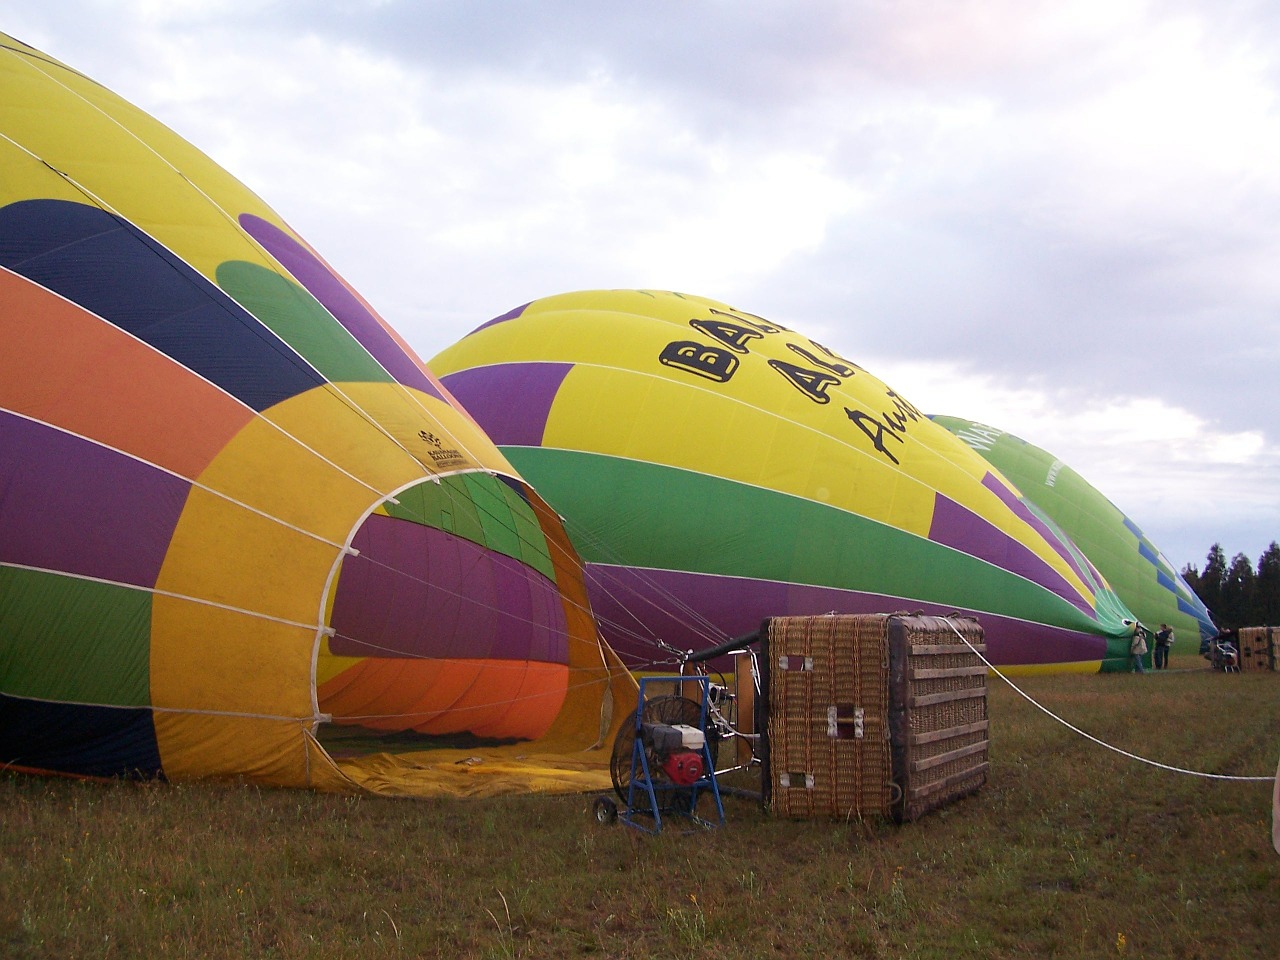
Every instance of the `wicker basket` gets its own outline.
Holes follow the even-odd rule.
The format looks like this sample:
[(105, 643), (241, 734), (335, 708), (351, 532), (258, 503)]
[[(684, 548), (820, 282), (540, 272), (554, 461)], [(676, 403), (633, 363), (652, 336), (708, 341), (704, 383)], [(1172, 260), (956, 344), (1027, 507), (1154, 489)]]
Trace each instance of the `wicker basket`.
[(783, 816), (847, 818), (886, 814), (891, 802), (891, 760), (888, 727), (888, 649), (885, 641), (887, 616), (822, 616), (770, 619), (763, 630), (768, 698), (768, 739), (766, 783), (770, 809)]
[(1238, 629), (1239, 665), (1242, 672), (1276, 671), (1276, 644), (1280, 637), (1280, 628), (1268, 627), (1247, 627)]
[(801, 818), (854, 818), (878, 814), (908, 821), (977, 789), (985, 782), (988, 764), (985, 666), (958, 634), (983, 651), (982, 631), (976, 620), (889, 614), (775, 618), (765, 622), (762, 689), (767, 691), (767, 744), (764, 773), (766, 806), (779, 815)]
[(985, 652), (982, 628), (974, 618), (913, 616), (892, 618), (889, 622), (891, 722), (895, 779), (904, 793), (894, 812), (895, 819), (911, 820), (979, 789), (985, 783), (989, 767), (986, 667), (975, 651)]

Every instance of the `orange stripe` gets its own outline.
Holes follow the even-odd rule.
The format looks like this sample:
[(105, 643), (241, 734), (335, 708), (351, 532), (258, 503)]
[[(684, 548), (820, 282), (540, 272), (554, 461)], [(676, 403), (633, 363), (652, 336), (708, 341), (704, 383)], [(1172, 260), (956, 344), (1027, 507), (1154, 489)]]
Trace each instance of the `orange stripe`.
[(472, 730), (491, 737), (535, 739), (543, 734), (554, 720), (565, 697), (568, 669), (562, 664), (518, 661), (462, 660), (448, 661), (382, 658), (365, 658), (318, 688), (320, 707), (338, 723), (350, 723), (377, 730), (414, 730), (431, 735)]
[(96, 440), (158, 464), (190, 479), (195, 477), (254, 415), (252, 411), (168, 358), (96, 316), (16, 274), (0, 270), (0, 312), (5, 348), (0, 354), (0, 406)]

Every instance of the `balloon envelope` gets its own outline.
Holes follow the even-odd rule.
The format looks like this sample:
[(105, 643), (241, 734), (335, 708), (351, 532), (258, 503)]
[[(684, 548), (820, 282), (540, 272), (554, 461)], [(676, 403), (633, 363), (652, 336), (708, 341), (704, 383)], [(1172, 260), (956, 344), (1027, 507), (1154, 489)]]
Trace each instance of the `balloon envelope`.
[(1144, 535), (1140, 527), (1078, 473), (1053, 454), (997, 428), (956, 417), (934, 416), (934, 421), (949, 430), (1016, 484), (1024, 496), (1066, 533), (1103, 574), (1119, 596), (1142, 623), (1153, 631), (1165, 622), (1174, 628), (1176, 638), (1198, 641), (1218, 633), (1207, 608), (1159, 549)]
[(263, 201), (171, 131), (86, 77), (0, 34), (0, 544), (0, 762), (73, 774), (184, 777), (236, 774), (274, 783), (340, 785), (347, 781), (315, 739), (326, 720), (372, 729), (517, 738), (560, 736), (587, 746), (595, 740), (609, 671), (587, 605), (581, 567), (558, 520), (392, 330)]
[(966, 611), (981, 616), (994, 662), (1044, 669), (1097, 669), (1112, 640), (1132, 633), (1128, 613), (1079, 553), (1026, 508), (1010, 485), (981, 458), (870, 373), (797, 332), (712, 300), (653, 291), (590, 291), (541, 299), (494, 319), (431, 361), (431, 367), (561, 516), (587, 564), (592, 603), (611, 646), (637, 667), (662, 659), (662, 645), (694, 649), (755, 630), (763, 617), (829, 612)]

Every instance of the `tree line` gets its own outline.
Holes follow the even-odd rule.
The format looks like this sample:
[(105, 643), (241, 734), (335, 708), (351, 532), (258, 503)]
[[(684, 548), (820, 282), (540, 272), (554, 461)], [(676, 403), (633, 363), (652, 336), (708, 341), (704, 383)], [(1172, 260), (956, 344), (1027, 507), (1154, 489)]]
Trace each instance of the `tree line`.
[(1183, 569), (1182, 576), (1208, 609), (1219, 629), (1236, 629), (1249, 626), (1280, 626), (1280, 546), (1273, 540), (1254, 565), (1246, 555), (1238, 552), (1229, 563), (1220, 544), (1216, 543), (1209, 550), (1203, 571), (1190, 564)]

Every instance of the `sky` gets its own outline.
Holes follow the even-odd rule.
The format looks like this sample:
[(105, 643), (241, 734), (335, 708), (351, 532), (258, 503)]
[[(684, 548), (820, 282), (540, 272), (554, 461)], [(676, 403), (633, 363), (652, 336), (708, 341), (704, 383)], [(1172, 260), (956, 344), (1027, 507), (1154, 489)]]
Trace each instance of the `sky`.
[(858, 363), (926, 412), (978, 419), (1053, 452), (1109, 497), (1177, 567), (1202, 566), (1211, 543), (1255, 560), (1280, 533), (1280, 6), (1266, 0), (819, 0), (616, 3), (351, 0), (340, 2), (209, 0), (63, 0), (7, 11), (1, 29), (80, 70), (172, 127), (264, 198), (428, 360), (486, 320), (539, 297), (589, 288), (658, 288), (709, 297), (788, 325)]

